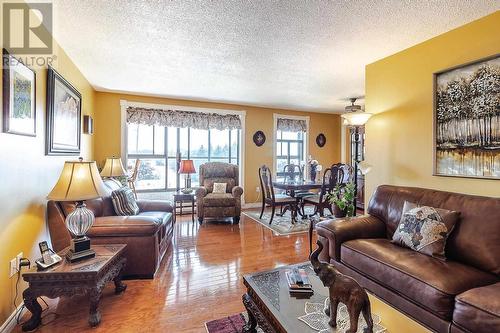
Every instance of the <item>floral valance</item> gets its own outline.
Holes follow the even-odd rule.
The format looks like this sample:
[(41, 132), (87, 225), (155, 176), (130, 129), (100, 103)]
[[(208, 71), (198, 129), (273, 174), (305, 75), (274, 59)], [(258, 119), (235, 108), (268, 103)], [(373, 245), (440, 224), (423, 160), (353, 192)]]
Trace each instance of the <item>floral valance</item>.
[(127, 123), (150, 125), (155, 125), (169, 127), (178, 127), (183, 128), (188, 127), (198, 129), (215, 129), (219, 130), (230, 129), (241, 129), (241, 121), (239, 115), (228, 114), (208, 113), (187, 111), (171, 110), (153, 109), (138, 107), (129, 107), (126, 109), (127, 115)]
[(307, 130), (307, 125), (305, 120), (300, 119), (278, 118), (277, 121), (277, 130), (283, 131), (294, 132), (301, 132), (299, 131), (306, 132)]

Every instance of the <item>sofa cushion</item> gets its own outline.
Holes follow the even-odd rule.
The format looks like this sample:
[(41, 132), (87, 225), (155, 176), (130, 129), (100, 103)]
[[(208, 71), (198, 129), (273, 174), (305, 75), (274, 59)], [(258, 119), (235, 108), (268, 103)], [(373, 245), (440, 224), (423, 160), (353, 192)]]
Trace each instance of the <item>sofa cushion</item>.
[[(153, 216), (141, 216), (137, 215), (135, 216), (109, 216), (96, 218), (94, 224), (87, 234), (90, 237), (104, 236), (108, 237), (117, 236), (128, 236), (151, 235), (155, 234), (159, 229), (163, 222), (163, 220)], [(171, 213), (163, 213), (167, 215)]]
[(444, 319), (451, 320), (455, 296), (469, 289), (493, 283), (499, 279), (495, 276), (454, 261), (442, 261), (396, 245), (387, 239), (358, 239), (343, 243), (341, 247), (341, 262), (347, 266), (376, 282)]
[(113, 191), (111, 195), (112, 200), (115, 211), (117, 215), (125, 216), (136, 215), (139, 213), (139, 208), (136, 201), (134, 193), (130, 188), (125, 186), (121, 188)]
[(208, 193), (203, 199), (203, 204), (204, 206), (213, 207), (231, 207), (236, 205), (236, 199), (229, 193)]
[(401, 220), (394, 234), (392, 239), (395, 244), (400, 245), (430, 256), (445, 260), (445, 246), (447, 238), (452, 231), (457, 221), (459, 216), (458, 212), (427, 206), (422, 206), (405, 200)]
[(208, 178), (204, 180), (203, 185), (207, 190), (208, 193), (213, 192), (214, 184), (215, 183), (226, 183), (226, 193), (231, 193), (233, 187), (237, 185), (235, 179), (224, 177), (214, 177), (212, 178)]
[(167, 224), (171, 223), (172, 219), (172, 214), (168, 212), (156, 211), (144, 211), (146, 212), (141, 212), (136, 216), (140, 217), (144, 217), (156, 219), (157, 223), (163, 224)]
[(500, 328), (500, 282), (492, 285), (472, 289), (460, 294), (456, 297), (455, 308), (453, 315), (453, 322), (459, 327), (471, 332), (478, 333), (489, 333), (493, 331), (493, 328)]
[(500, 231), (500, 198), (486, 197), (447, 192), (421, 188), (380, 185), (371, 197), (368, 209), (369, 214), (377, 217), (386, 223), (387, 237), (392, 237), (401, 218), (404, 201), (408, 201), (416, 203), (460, 212), (460, 219), (447, 240), (446, 249), (447, 258), (456, 261), (475, 267), (481, 270), (500, 275), (500, 245), (498, 229)]
[(227, 193), (226, 189), (227, 187), (227, 183), (214, 183), (213, 186), (213, 193)]

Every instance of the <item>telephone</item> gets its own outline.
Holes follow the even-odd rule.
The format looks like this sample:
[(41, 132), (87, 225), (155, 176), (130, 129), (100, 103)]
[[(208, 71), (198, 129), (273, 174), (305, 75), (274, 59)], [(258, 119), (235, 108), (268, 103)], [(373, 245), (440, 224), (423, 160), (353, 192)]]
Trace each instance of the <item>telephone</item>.
[(35, 261), (39, 269), (45, 269), (50, 267), (58, 263), (63, 259), (58, 255), (51, 249), (48, 246), (47, 242), (45, 241), (44, 241), (39, 243), (40, 253), (41, 251), (42, 258), (39, 259)]

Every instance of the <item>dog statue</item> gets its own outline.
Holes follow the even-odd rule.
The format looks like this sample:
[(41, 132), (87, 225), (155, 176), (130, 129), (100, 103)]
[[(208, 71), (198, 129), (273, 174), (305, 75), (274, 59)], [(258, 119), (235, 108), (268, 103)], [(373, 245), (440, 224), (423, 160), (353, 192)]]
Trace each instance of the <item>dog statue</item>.
[(373, 321), (371, 315), (371, 308), (369, 299), (365, 290), (352, 278), (342, 274), (331, 264), (319, 261), (318, 257), (323, 248), (323, 244), (318, 240), (317, 242), (318, 248), (311, 254), (310, 259), (315, 272), (322, 282), (324, 286), (329, 288), (329, 295), (330, 303), (327, 309), (325, 309), (325, 313), (330, 316), (329, 325), (335, 328), (337, 324), (336, 325), (337, 310), (339, 302), (345, 304), (349, 313), (350, 323), (349, 329), (346, 333), (357, 333), (359, 314), (362, 313), (368, 326), (364, 329), (364, 333), (373, 333)]

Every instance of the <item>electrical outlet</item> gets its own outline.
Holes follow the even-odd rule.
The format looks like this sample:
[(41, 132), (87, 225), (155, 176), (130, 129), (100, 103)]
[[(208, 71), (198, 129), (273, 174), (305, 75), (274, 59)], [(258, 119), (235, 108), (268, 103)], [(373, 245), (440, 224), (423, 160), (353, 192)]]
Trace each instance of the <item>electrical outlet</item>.
[(21, 258), (25, 257), (23, 256), (23, 252), (20, 252), (16, 257), (16, 266), (18, 270), (20, 270), (20, 266)]
[(9, 277), (10, 277), (14, 276), (17, 272), (17, 267), (19, 267), (15, 264), (17, 264), (17, 258), (13, 258), (10, 262), (10, 273)]
[(260, 188), (258, 185), (256, 188), (256, 192), (259, 193), (260, 192)]

